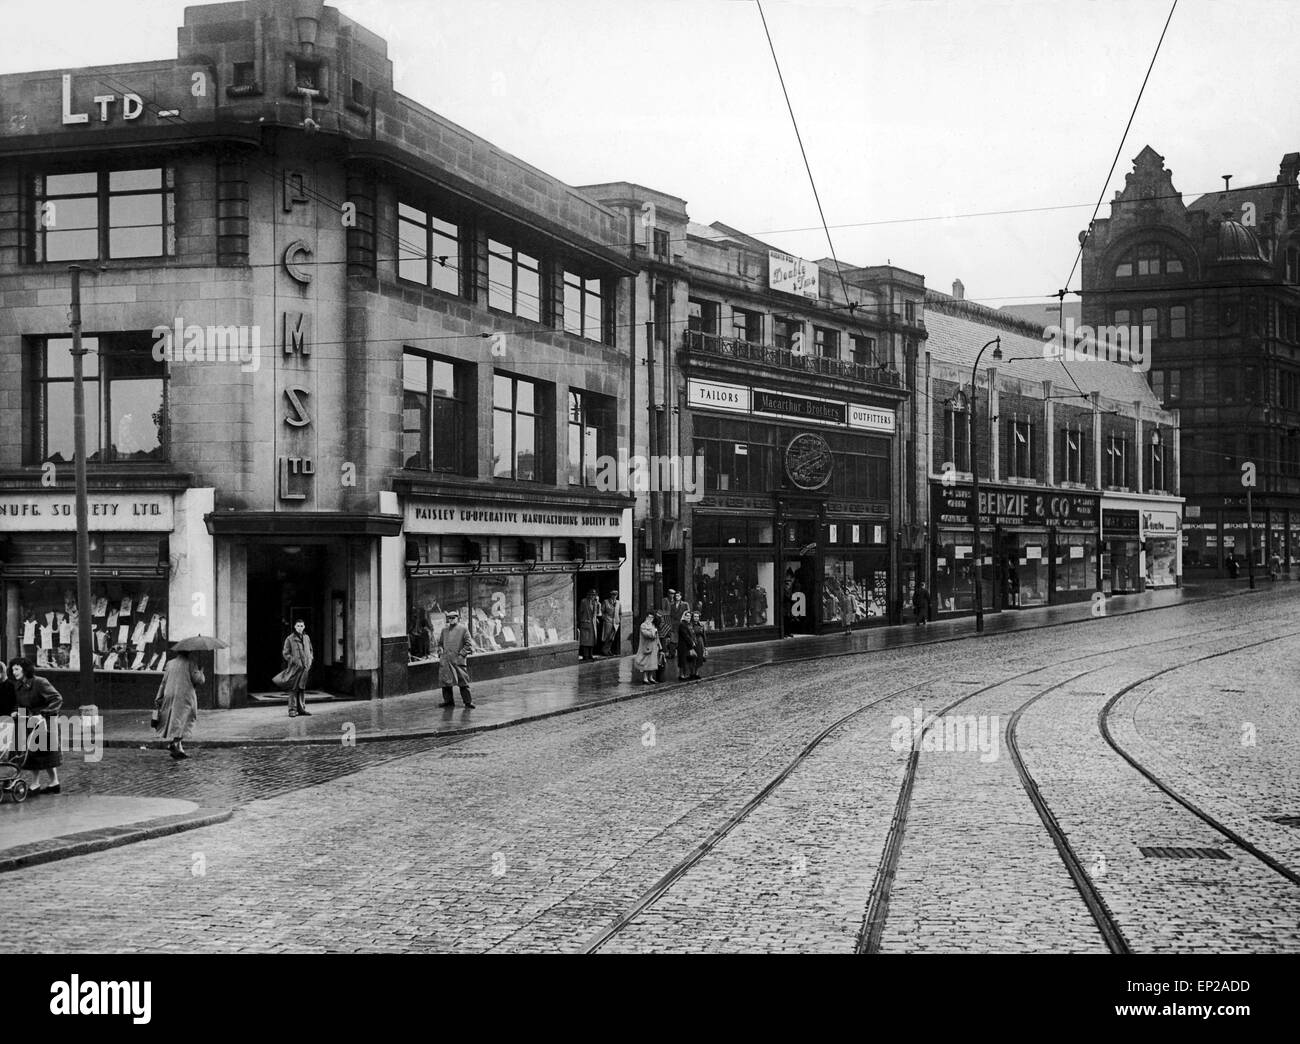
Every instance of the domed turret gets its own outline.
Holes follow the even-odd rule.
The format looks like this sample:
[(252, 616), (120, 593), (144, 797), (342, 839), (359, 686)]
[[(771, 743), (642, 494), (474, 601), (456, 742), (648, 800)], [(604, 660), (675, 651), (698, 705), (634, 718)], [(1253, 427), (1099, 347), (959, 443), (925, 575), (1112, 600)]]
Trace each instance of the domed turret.
[(1225, 219), (1219, 224), (1217, 262), (1267, 262), (1267, 258), (1257, 237), (1253, 230), (1236, 221)]

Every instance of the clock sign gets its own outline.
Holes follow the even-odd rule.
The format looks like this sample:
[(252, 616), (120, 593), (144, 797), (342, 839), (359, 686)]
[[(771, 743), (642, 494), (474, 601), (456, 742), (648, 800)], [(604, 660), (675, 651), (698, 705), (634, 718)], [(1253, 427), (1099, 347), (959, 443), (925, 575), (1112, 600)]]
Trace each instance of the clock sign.
[(832, 474), (832, 458), (830, 446), (823, 436), (813, 433), (801, 433), (791, 440), (785, 451), (785, 466), (787, 476), (796, 487), (805, 490), (817, 490), (826, 485)]

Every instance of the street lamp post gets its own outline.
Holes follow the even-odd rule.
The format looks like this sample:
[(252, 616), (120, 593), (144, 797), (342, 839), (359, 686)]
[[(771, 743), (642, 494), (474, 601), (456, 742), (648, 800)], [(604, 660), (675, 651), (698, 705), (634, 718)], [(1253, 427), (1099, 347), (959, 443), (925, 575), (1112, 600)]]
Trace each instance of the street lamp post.
[(982, 593), (982, 566), (979, 498), (979, 476), (976, 373), (983, 354), (990, 346), (994, 346), (993, 360), (1001, 360), (1000, 337), (996, 337), (981, 347), (972, 369), (971, 396), (969, 417), (972, 484), (972, 510), (974, 545), (974, 606), (977, 633), (982, 633), (984, 629)]
[(90, 591), (85, 391), (83, 377), (83, 360), (87, 350), (82, 346), (80, 288), (81, 268), (71, 264), (71, 301), (70, 324), (73, 342), (71, 352), (73, 362), (74, 426), (74, 460), (78, 623), (79, 681), (82, 704), (93, 703), (94, 686)]

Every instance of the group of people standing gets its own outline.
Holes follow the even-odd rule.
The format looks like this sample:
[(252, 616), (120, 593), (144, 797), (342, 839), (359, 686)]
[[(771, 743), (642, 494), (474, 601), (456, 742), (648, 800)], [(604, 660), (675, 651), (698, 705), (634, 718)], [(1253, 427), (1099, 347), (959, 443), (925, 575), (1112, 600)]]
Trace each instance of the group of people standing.
[(602, 656), (619, 655), (622, 606), (616, 592), (608, 591), (603, 601), (599, 598), (595, 588), (588, 590), (578, 607), (579, 659), (589, 661), (595, 659), (595, 650), (599, 649)]
[(633, 673), (640, 672), (642, 685), (662, 681), (667, 664), (675, 659), (678, 666), (678, 680), (699, 679), (699, 667), (707, 660), (707, 646), (701, 613), (691, 610), (678, 591), (670, 590), (659, 612), (648, 612), (640, 627), (638, 648), (633, 660)]

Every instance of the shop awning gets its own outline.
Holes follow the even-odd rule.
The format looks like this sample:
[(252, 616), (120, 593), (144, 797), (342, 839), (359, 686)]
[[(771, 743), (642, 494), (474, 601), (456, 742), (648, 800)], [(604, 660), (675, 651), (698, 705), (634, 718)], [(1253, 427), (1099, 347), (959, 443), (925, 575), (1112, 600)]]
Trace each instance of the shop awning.
[(209, 533), (215, 536), (282, 536), (298, 538), (348, 536), (397, 536), (402, 530), (403, 516), (399, 514), (327, 512), (221, 511), (216, 511), (203, 516)]

